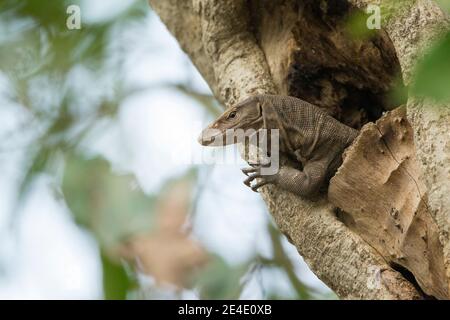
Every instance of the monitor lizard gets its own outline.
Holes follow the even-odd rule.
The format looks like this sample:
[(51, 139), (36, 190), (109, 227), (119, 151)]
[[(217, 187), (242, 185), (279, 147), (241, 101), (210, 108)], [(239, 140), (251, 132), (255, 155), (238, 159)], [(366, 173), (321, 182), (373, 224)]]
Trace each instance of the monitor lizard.
[(228, 109), (203, 131), (199, 138), (199, 142), (204, 146), (213, 145), (222, 145), (240, 142), (235, 139), (228, 141), (224, 138), (229, 130), (240, 129), (246, 130), (279, 129), (279, 151), (301, 163), (301, 169), (286, 165), (282, 165), (276, 174), (265, 175), (261, 174), (261, 165), (256, 165), (241, 170), (247, 177), (244, 182), (248, 186), (255, 192), (261, 187), (267, 184), (275, 184), (283, 189), (303, 197), (309, 198), (318, 193), (321, 188), (335, 173), (342, 162), (342, 156), (345, 149), (351, 144), (358, 134), (358, 131), (340, 122), (329, 115), (323, 110), (305, 101), (294, 97), (273, 95), (255, 95), (243, 101)]

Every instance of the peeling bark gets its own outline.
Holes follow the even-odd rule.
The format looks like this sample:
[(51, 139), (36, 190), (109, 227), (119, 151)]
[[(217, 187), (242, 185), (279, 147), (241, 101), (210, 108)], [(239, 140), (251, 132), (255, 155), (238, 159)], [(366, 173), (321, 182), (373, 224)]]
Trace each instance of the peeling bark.
[(445, 274), (443, 247), (439, 241), (438, 227), (432, 216), (427, 204), (427, 193), (420, 167), (415, 154), (414, 140), (412, 128), (407, 120), (405, 108), (399, 108), (386, 115), (375, 123), (370, 123), (363, 127), (359, 136), (347, 151), (343, 164), (331, 181), (328, 192), (330, 201), (342, 210), (342, 220), (345, 224), (379, 252), (391, 265), (400, 266), (411, 272), (424, 292), (428, 295), (443, 299), (450, 298), (447, 286), (449, 280)]

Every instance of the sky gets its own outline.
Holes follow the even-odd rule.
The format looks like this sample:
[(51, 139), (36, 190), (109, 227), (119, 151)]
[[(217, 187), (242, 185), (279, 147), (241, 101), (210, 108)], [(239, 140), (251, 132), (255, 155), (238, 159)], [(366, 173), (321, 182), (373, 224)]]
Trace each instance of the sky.
[[(93, 144), (84, 146), (93, 154), (100, 154), (109, 159), (117, 171), (134, 173), (142, 188), (149, 194), (155, 193), (167, 179), (181, 175), (191, 166), (188, 157), (180, 159), (179, 153), (185, 154), (184, 149), (197, 156), (205, 152), (196, 141), (200, 128), (212, 120), (196, 103), (178, 91), (160, 87), (160, 83), (176, 83), (188, 80), (193, 87), (202, 92), (209, 93), (209, 88), (158, 18), (152, 14), (146, 24), (145, 30), (130, 30), (121, 36), (136, 39), (133, 46), (126, 48), (126, 59), (123, 77), (133, 84), (151, 88), (128, 97), (122, 104), (117, 121), (100, 124)], [(90, 234), (78, 228), (63, 201), (57, 198), (50, 177), (42, 176), (34, 182), (33, 189), (21, 207), (15, 210), (12, 206), (14, 189), (20, 177), (21, 163), (26, 155), (20, 147), (20, 141), (12, 140), (6, 150), (0, 149), (0, 235), (0, 299), (102, 299), (101, 266), (97, 244)], [(263, 255), (270, 255), (270, 243), (265, 229), (269, 216), (259, 195), (253, 192), (242, 183), (244, 177), (239, 169), (246, 164), (241, 160), (237, 163), (210, 166), (210, 174), (203, 180), (204, 186), (193, 221), (193, 234), (208, 250), (218, 254), (231, 264), (239, 264), (252, 256), (255, 251)], [(260, 298), (265, 288), (273, 288), (278, 292), (292, 292), (288, 281), (280, 271), (267, 269), (254, 279), (242, 294), (242, 298)], [(112, 18), (132, 2), (121, 0), (82, 1), (82, 21), (93, 22)], [(309, 270), (292, 245), (283, 241), (302, 280), (324, 292), (329, 291)], [(0, 137), (15, 129), (22, 115), (11, 112), (12, 108), (5, 107), (0, 110)], [(11, 224), (11, 211), (15, 211), (16, 224)], [(5, 85), (0, 75), (0, 93), (5, 90)], [(231, 146), (226, 152), (234, 152)], [(141, 39), (151, 39), (148, 43)]]

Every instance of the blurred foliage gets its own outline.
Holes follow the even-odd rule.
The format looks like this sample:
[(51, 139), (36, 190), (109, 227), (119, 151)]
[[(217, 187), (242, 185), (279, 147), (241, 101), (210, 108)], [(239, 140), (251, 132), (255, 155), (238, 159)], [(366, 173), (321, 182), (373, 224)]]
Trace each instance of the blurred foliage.
[(394, 79), (393, 82), (392, 86), (387, 94), (387, 98), (389, 103), (389, 105), (396, 107), (406, 104), (408, 97), (409, 91), (408, 93), (409, 88), (408, 87), (404, 85), (403, 78), (399, 73)]
[(413, 93), (419, 96), (431, 97), (437, 101), (446, 102), (450, 102), (450, 32), (449, 32), (431, 48), (425, 58), (421, 61), (417, 67), (415, 82), (413, 88)]
[(182, 84), (178, 84), (174, 86), (172, 86), (181, 92), (192, 98), (199, 103), (212, 115), (216, 118), (224, 112), (213, 96), (199, 93), (194, 90), (193, 90), (186, 85)]
[(195, 278), (194, 279), (200, 291), (200, 297), (203, 299), (219, 299), (223, 300), (234, 299), (239, 299), (242, 289), (241, 280), (246, 274), (251, 264), (246, 264), (232, 267), (219, 256), (211, 256), (211, 261), (205, 270)]
[(371, 15), (359, 10), (356, 10), (350, 14), (346, 19), (345, 24), (346, 30), (350, 36), (356, 39), (365, 39), (370, 38), (377, 34), (377, 30), (367, 28), (367, 21)]
[[(120, 74), (120, 64), (115, 71), (109, 61), (111, 54), (108, 50), (116, 29), (125, 26), (127, 22), (143, 20), (148, 14), (148, 6), (141, 1), (137, 1), (124, 12), (113, 20), (83, 26), (82, 30), (68, 30), (66, 26), (66, 9), (69, 4), (76, 4), (80, 1), (25, 1), (3, 0), (0, 4), (0, 27), (7, 31), (0, 39), (0, 69), (8, 78), (14, 91), (10, 95), (11, 100), (21, 104), (35, 122), (35, 127), (28, 128), (37, 136), (29, 148), (30, 160), (19, 193), (19, 204), (36, 175), (46, 170), (58, 151), (64, 152), (78, 144), (84, 136), (101, 118), (114, 116), (120, 104), (136, 88), (126, 88), (124, 83), (115, 74)], [(113, 78), (112, 93), (100, 87), (97, 101), (89, 103), (89, 107), (81, 110), (77, 106), (86, 104), (86, 97), (80, 91), (102, 80), (111, 82)], [(81, 86), (73, 79), (74, 73), (83, 69), (89, 76), (88, 81)]]
[(88, 160), (82, 157), (70, 156), (66, 162), (62, 187), (64, 197), (78, 224), (94, 232), (100, 243), (107, 248), (116, 246), (132, 235), (137, 233), (149, 231), (154, 223), (154, 208), (155, 198), (144, 194), (140, 189), (134, 177), (127, 175), (120, 175), (113, 173), (108, 162), (100, 158)]
[[(371, 29), (373, 26), (374, 18), (377, 18), (377, 13), (381, 14), (379, 16), (381, 28), (388, 23), (391, 18), (396, 16), (397, 12), (403, 8), (412, 4), (415, 0), (386, 0), (381, 2), (379, 6), (375, 5), (365, 11), (357, 9), (351, 11), (345, 22), (346, 29), (351, 36), (357, 39), (366, 39), (375, 35), (379, 30), (375, 29)], [(377, 7), (379, 11), (374, 10)], [(370, 24), (371, 28), (368, 28)]]
[(185, 227), (188, 220), (191, 205), (193, 185), (196, 180), (196, 172), (190, 172), (185, 176), (169, 182), (160, 193), (158, 198), (155, 212), (156, 218), (152, 225), (152, 231), (130, 237), (126, 243), (118, 250), (120, 255), (130, 260), (137, 259), (139, 271), (152, 276), (158, 284), (174, 286), (179, 289), (188, 287), (190, 275), (208, 262), (208, 254), (198, 242), (191, 238)]
[(435, 0), (441, 7), (444, 10), (448, 12), (450, 12), (450, 0)]
[(103, 276), (103, 282), (104, 298), (108, 300), (125, 300), (129, 291), (133, 290), (136, 285), (135, 281), (132, 280), (123, 264), (110, 258), (109, 256), (102, 252), (101, 256)]

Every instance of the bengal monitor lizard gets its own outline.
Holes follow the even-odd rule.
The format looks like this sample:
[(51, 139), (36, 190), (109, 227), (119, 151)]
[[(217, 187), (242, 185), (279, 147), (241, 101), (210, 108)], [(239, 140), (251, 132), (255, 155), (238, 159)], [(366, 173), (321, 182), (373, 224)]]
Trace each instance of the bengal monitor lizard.
[(253, 130), (268, 129), (279, 129), (279, 148), (280, 153), (298, 161), (302, 165), (300, 169), (289, 166), (281, 166), (277, 174), (267, 175), (261, 174), (261, 164), (241, 170), (249, 177), (243, 182), (254, 191), (267, 184), (275, 184), (283, 189), (304, 197), (310, 197), (318, 193), (320, 189), (335, 173), (342, 162), (342, 155), (344, 151), (356, 138), (358, 131), (341, 123), (319, 108), (305, 101), (293, 97), (270, 95), (255, 95), (226, 110), (223, 114), (203, 131), (199, 138), (199, 142), (203, 145), (210, 145), (220, 140), (222, 145), (239, 142), (235, 140), (227, 142), (225, 138), (227, 132), (234, 129)]

